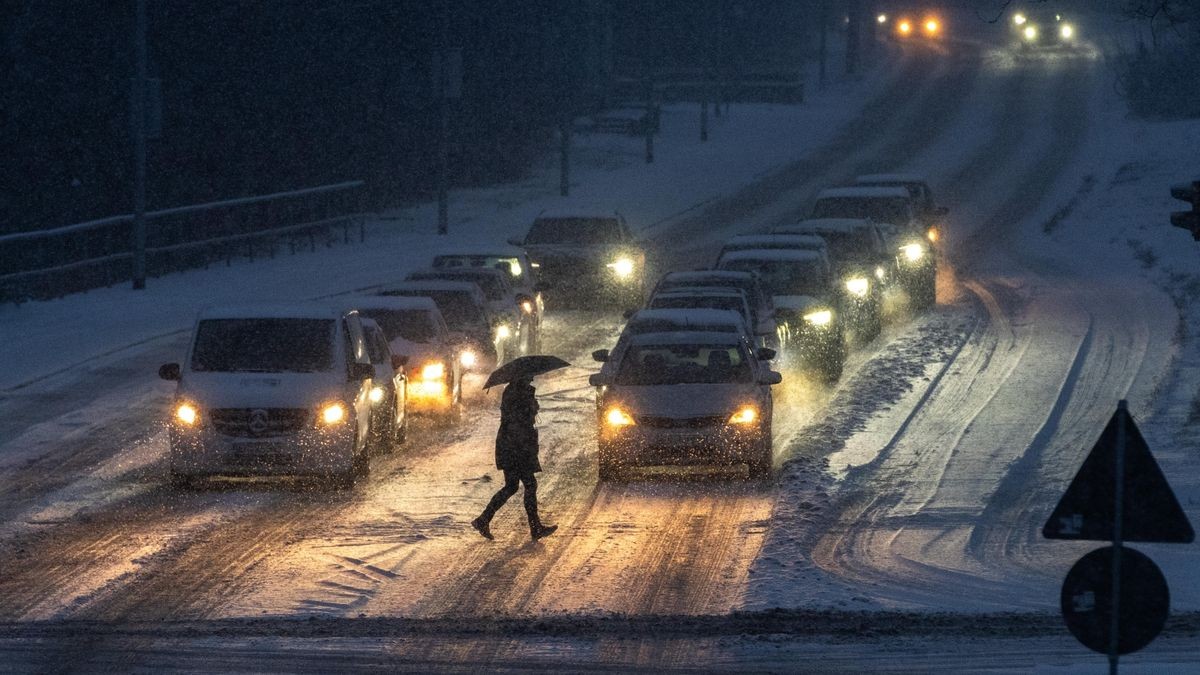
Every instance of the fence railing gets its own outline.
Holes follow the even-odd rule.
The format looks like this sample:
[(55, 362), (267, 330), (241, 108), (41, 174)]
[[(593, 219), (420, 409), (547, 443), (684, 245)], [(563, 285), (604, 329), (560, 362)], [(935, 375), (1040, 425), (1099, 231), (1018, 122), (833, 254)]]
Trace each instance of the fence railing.
[[(362, 198), (363, 181), (351, 181), (330, 185), (147, 212), (146, 269), (149, 277), (222, 262), (230, 265), (234, 258), (274, 257), (284, 246), (294, 254), (298, 249), (332, 245), (339, 235), (348, 244), (354, 229), (360, 241), (365, 238)], [(131, 248), (134, 214), (125, 214), (51, 229), (0, 235), (0, 303), (51, 298), (132, 279), (133, 255)]]

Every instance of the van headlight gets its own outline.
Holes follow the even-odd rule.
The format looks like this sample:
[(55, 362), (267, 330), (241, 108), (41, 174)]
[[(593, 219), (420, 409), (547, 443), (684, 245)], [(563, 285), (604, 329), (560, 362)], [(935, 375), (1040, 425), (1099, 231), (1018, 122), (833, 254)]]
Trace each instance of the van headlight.
[(830, 324), (832, 320), (832, 311), (828, 310), (821, 310), (805, 314), (803, 317), (807, 323), (817, 326), (825, 326)]
[(175, 419), (187, 427), (195, 426), (199, 419), (199, 412), (196, 406), (189, 403), (180, 403), (175, 410)]
[(326, 405), (321, 409), (320, 416), (320, 421), (327, 426), (332, 426), (340, 424), (346, 420), (346, 409), (344, 405), (340, 403), (331, 403)]
[(750, 425), (757, 422), (759, 415), (757, 408), (751, 405), (747, 405), (740, 408), (730, 416), (727, 423), (735, 425)]
[(864, 277), (856, 277), (846, 280), (845, 285), (846, 289), (852, 294), (859, 297), (864, 297), (868, 294), (870, 287), (870, 283), (868, 279)]
[(914, 243), (913, 244), (909, 244), (899, 247), (905, 261), (912, 263), (920, 261), (925, 256), (925, 249), (923, 245)]
[(495, 331), (496, 340), (504, 340), (511, 337), (511, 328), (506, 324), (503, 323), (496, 326)]
[(607, 265), (614, 273), (618, 278), (624, 279), (632, 276), (635, 270), (635, 263), (632, 258), (625, 256), (621, 256), (611, 263)]
[(446, 373), (445, 365), (440, 362), (432, 362), (423, 366), (420, 373), (420, 379), (424, 381), (431, 381), (444, 380)]

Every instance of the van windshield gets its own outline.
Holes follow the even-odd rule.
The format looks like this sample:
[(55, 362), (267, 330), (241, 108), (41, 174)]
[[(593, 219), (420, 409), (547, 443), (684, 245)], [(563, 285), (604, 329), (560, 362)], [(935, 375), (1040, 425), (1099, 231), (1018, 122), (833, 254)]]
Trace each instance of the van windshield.
[(191, 362), (192, 371), (219, 372), (318, 372), (331, 370), (333, 366), (334, 321), (326, 319), (271, 318), (267, 319), (211, 319), (199, 321)]

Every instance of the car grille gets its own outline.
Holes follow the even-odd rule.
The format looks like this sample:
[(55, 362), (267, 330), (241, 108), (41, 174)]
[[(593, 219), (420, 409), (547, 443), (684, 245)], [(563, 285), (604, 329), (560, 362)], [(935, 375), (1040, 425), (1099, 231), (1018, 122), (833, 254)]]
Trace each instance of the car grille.
[(679, 418), (644, 416), (640, 416), (635, 419), (639, 425), (652, 428), (675, 429), (700, 429), (721, 426), (726, 422), (728, 416), (709, 416), (690, 418)]
[(309, 410), (289, 408), (241, 408), (237, 409), (213, 409), (210, 414), (214, 428), (222, 435), (248, 438), (272, 436), (295, 433), (303, 427), (309, 416)]

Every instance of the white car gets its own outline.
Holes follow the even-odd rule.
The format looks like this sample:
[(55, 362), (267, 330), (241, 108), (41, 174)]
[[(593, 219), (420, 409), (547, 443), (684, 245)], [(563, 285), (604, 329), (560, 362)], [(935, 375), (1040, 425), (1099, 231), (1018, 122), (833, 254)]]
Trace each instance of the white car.
[(598, 461), (600, 480), (615, 478), (625, 468), (658, 465), (746, 465), (752, 479), (770, 476), (773, 461), (772, 430), (773, 402), (770, 387), (783, 378), (756, 357), (739, 335), (713, 332), (671, 332), (634, 335), (611, 375), (594, 374), (589, 381), (598, 388)]
[(543, 294), (544, 286), (539, 280), (538, 271), (533, 265), (524, 249), (513, 246), (493, 246), (479, 245), (444, 249), (433, 257), (432, 266), (436, 269), (465, 267), (470, 268), (492, 268), (506, 271), (510, 285), (517, 294), (517, 301), (523, 312), (533, 316), (532, 352), (540, 351), (541, 329), (545, 311)]
[(168, 465), (173, 484), (184, 485), (206, 476), (286, 474), (324, 477), (346, 486), (369, 473), (368, 447), (372, 406), (370, 394), (377, 383), (358, 312), (314, 304), (214, 308), (200, 312), (184, 363), (166, 363), (158, 370), (161, 378), (178, 382), (170, 417)]
[(429, 414), (452, 421), (459, 414), (462, 400), (462, 375), (467, 365), (474, 365), (473, 354), (466, 350), (466, 338), (460, 333), (450, 332), (435, 302), (428, 297), (366, 296), (348, 299), (347, 303), (356, 307), (362, 316), (375, 320), (383, 331), (392, 353), (407, 357), (408, 382), (407, 391), (407, 407), (413, 414)]

